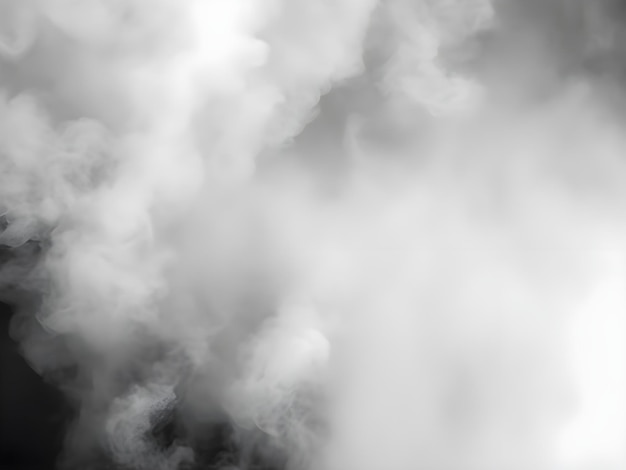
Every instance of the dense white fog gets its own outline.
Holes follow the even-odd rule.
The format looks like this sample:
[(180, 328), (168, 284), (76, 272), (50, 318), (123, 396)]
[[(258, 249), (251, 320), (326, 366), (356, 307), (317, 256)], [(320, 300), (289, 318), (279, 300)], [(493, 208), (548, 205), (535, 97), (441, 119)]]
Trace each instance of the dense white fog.
[[(102, 458), (120, 469), (255, 468), (259, 459), (271, 468), (326, 470), (626, 470), (626, 149), (623, 52), (626, 10), (618, 1), (529, 0), (0, 0), (0, 243), (13, 254), (0, 270), (0, 285), (17, 310), (10, 329), (32, 368), (63, 390), (75, 409), (59, 468), (95, 469)], [(206, 464), (199, 449), (212, 438), (197, 424), (221, 421), (231, 425), (233, 447)], [(151, 431), (175, 412), (179, 434), (164, 443)]]

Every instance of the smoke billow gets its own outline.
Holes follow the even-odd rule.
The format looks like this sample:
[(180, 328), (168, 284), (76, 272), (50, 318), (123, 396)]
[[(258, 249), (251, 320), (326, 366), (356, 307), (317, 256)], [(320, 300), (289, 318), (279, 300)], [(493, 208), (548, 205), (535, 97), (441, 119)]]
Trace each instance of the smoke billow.
[(11, 328), (32, 368), (64, 390), (75, 410), (59, 465), (65, 468), (175, 469), (179, 468), (402, 469), (626, 469), (626, 368), (625, 161), (622, 23), (626, 13), (617, 1), (527, 0), (209, 0), (0, 0), (0, 289), (18, 311)]

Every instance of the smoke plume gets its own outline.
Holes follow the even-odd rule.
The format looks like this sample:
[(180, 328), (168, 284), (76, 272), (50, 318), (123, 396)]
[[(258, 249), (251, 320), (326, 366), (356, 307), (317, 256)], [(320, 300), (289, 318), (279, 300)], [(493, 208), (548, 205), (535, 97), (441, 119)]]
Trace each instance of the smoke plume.
[(388, 469), (626, 469), (626, 257), (626, 140), (624, 133), (623, 7), (617, 1), (545, 0), (0, 0), (0, 288), (17, 310), (11, 329), (31, 367), (63, 390), (75, 409), (59, 468), (182, 469), (189, 468)]

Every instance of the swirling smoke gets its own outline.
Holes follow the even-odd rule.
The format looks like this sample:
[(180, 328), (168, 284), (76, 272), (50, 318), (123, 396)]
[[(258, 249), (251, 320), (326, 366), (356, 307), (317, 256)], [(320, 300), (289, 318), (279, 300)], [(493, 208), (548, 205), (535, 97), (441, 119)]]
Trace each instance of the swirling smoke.
[[(32, 368), (64, 390), (76, 410), (58, 466), (64, 468), (96, 469), (259, 468), (372, 470), (395, 469), (626, 469), (626, 205), (625, 72), (620, 66), (626, 13), (617, 1), (526, 0), (0, 0), (0, 242), (9, 253), (0, 272), (0, 287), (18, 311), (11, 328)], [(228, 423), (227, 444), (216, 451), (218, 438), (210, 429), (218, 423)]]

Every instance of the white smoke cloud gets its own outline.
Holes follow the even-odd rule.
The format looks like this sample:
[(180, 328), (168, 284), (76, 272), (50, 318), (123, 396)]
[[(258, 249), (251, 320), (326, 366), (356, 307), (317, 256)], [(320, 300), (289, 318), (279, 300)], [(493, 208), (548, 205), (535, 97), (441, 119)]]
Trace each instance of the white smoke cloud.
[(391, 94), (399, 92), (423, 105), (431, 112), (437, 114), (459, 111), (473, 104), (480, 92), (479, 87), (470, 80), (452, 74), (442, 66), (440, 56), (443, 49), (461, 45), (474, 34), (488, 28), (493, 16), (491, 2), (483, 0), (465, 2), (453, 1), (427, 2), (396, 1), (389, 4), (389, 14), (391, 21), (391, 33), (395, 38), (393, 53), (387, 64), (384, 84)]
[[(43, 375), (72, 363), (78, 371), (62, 385), (81, 406), (67, 443), (65, 465), (86, 468), (100, 451), (123, 468), (173, 469), (205, 464), (183, 429), (174, 441), (162, 445), (151, 432), (179, 408), (186, 409), (188, 424), (223, 411), (233, 427), (238, 450), (216, 457), (220, 466), (250, 467), (256, 455), (297, 468), (332, 469), (433, 468), (460, 469), (624, 467), (624, 364), (620, 284), (623, 280), (623, 142), (616, 113), (604, 106), (593, 79), (582, 75), (542, 104), (527, 98), (547, 54), (510, 46), (530, 69), (523, 73), (498, 51), (481, 51), (478, 39), (499, 20), (513, 31), (500, 44), (519, 34), (517, 2), (409, 0), (272, 1), (4, 0), (0, 5), (0, 209), (3, 221), (0, 243), (29, 258), (26, 242), (42, 245), (36, 268), (19, 257), (0, 277), (1, 283), (33, 289), (43, 298), (34, 318), (68, 345), (63, 354), (32, 327), (15, 328), (32, 366)], [(449, 57), (462, 57), (463, 67), (454, 67)]]

